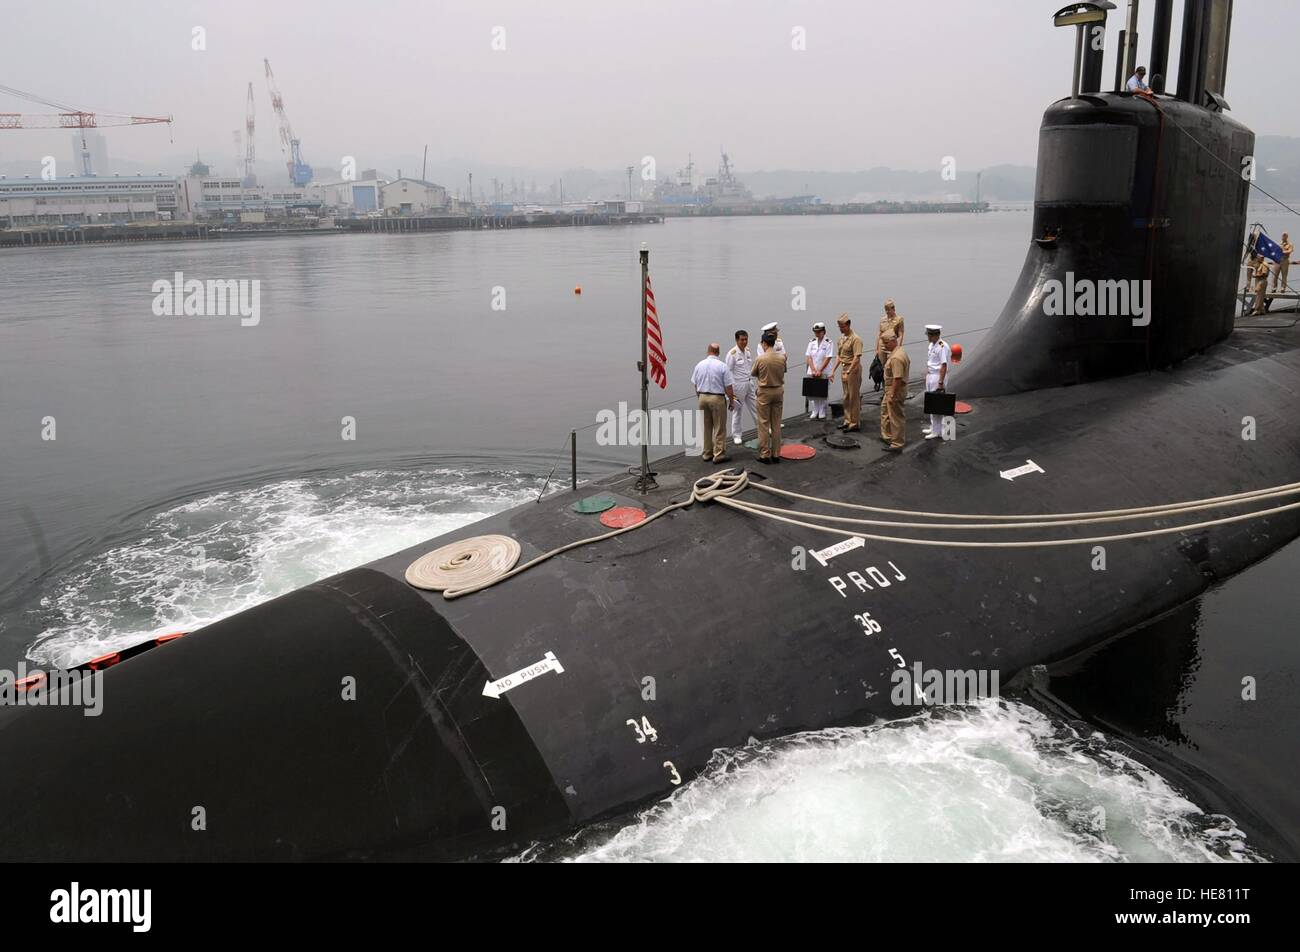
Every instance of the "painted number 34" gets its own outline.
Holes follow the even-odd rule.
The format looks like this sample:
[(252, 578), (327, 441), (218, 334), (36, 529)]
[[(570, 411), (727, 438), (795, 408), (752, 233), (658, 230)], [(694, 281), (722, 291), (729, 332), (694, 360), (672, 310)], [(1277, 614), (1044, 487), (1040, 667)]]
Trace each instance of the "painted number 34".
[(637, 744), (643, 744), (648, 740), (655, 743), (658, 739), (658, 734), (646, 717), (643, 716), (639, 721), (634, 718), (629, 718), (625, 723), (633, 727), (636, 737)]

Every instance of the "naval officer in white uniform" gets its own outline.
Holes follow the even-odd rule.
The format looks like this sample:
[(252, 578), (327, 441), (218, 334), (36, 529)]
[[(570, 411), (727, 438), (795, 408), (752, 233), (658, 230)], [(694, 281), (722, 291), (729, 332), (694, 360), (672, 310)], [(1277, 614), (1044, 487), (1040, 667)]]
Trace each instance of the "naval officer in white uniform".
[[(947, 342), (941, 339), (941, 325), (927, 324), (925, 328), (927, 339), (927, 352), (925, 386), (926, 392), (945, 391), (946, 377), (951, 359), (951, 350)], [(927, 440), (941, 437), (944, 416), (931, 413), (929, 425), (922, 430)]]
[[(831, 341), (827, 339), (825, 324), (817, 321), (813, 326), (813, 338), (806, 348), (806, 376), (827, 379), (835, 357), (835, 351)], [(827, 419), (828, 399), (811, 398), (809, 420)]]
[(751, 374), (754, 358), (747, 346), (748, 340), (748, 332), (742, 329), (735, 333), (736, 344), (726, 353), (725, 362), (732, 375), (735, 400), (729, 410), (729, 428), (734, 444), (740, 445), (743, 441), (742, 408), (748, 408), (752, 422), (757, 425), (756, 385), (751, 381)]
[(770, 333), (777, 338), (773, 349), (784, 356), (786, 352), (783, 342), (779, 335), (779, 328), (777, 322), (772, 322), (762, 327), (760, 338)]

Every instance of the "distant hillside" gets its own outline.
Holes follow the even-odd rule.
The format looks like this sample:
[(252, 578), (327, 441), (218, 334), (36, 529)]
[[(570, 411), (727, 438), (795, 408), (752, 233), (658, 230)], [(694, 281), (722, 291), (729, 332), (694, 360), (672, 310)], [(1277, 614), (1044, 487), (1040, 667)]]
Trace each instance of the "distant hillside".
[[(943, 181), (938, 168), (920, 172), (879, 167), (855, 172), (788, 170), (761, 171), (738, 168), (735, 175), (759, 198), (780, 198), (811, 194), (825, 202), (933, 200), (975, 200), (977, 170), (960, 168), (955, 181)], [(499, 179), (505, 199), (531, 191), (533, 199), (558, 200), (560, 180), (567, 200), (601, 199), (626, 196), (627, 180), (623, 170), (513, 168), (456, 161), (431, 160), (427, 173), (430, 179), (444, 184), (453, 192), (461, 189), (467, 169), (473, 168), (476, 194), (491, 197), (493, 177)], [(1300, 199), (1300, 138), (1262, 135), (1257, 138), (1258, 184), (1283, 200)], [(1035, 169), (1029, 166), (1002, 164), (982, 169), (981, 198), (995, 202), (1028, 202), (1033, 200)], [(113, 159), (114, 170), (126, 173), (164, 169), (171, 174), (182, 174), (194, 158), (178, 154), (156, 161)], [(39, 161), (0, 152), (0, 174), (12, 177), (40, 175)], [(379, 163), (388, 175), (399, 168), (408, 175), (423, 163), (412, 156), (404, 160)], [(259, 178), (268, 184), (283, 180), (283, 167), (276, 163), (259, 164)], [(213, 165), (218, 174), (230, 174), (233, 162), (221, 169), (219, 161)], [(327, 179), (335, 175), (322, 168), (317, 173)], [(696, 182), (704, 180), (698, 172)]]
[[(923, 172), (878, 167), (867, 171), (842, 173), (788, 170), (765, 172), (738, 171), (738, 176), (757, 197), (775, 198), (809, 194), (831, 203), (884, 200), (943, 200), (958, 196), (963, 200), (974, 200), (976, 189), (975, 170), (959, 171), (955, 181), (943, 181), (938, 168)], [(1033, 199), (1034, 169), (1026, 166), (1000, 165), (983, 170), (981, 193), (983, 199), (993, 201), (1029, 201)]]

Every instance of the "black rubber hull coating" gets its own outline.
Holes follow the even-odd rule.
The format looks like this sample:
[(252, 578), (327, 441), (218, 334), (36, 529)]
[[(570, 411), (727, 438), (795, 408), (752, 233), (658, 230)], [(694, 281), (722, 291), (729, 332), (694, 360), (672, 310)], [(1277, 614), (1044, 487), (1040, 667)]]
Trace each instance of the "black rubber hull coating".
[[(1300, 536), (1297, 510), (1241, 523), (1104, 545), (1102, 569), (1094, 545), (990, 551), (877, 542), (820, 562), (809, 555), (838, 538), (705, 504), (678, 511), (621, 538), (569, 552), (492, 589), (455, 601), (407, 587), (402, 574), (416, 557), (457, 538), (500, 532), (520, 541), (525, 559), (598, 531), (593, 518), (570, 510), (577, 496), (605, 490), (626, 504), (659, 507), (681, 498), (706, 467), (680, 458), (657, 465), (665, 490), (642, 499), (625, 476), (517, 508), (251, 609), (106, 671), (103, 715), (91, 718), (74, 708), (4, 708), (0, 722), (0, 859), (122, 859), (468, 858), (490, 856), (666, 795), (703, 769), (716, 749), (804, 730), (917, 713), (891, 679), (898, 667), (995, 672), (1003, 685), (1029, 666), (1060, 659), (1172, 609)], [(1157, 231), (1133, 226), (1146, 180), (1134, 162), (1106, 163), (1117, 134), (1149, 165), (1154, 107), (1119, 96), (1050, 108), (1044, 127), (1081, 123), (1088, 160), (1119, 178), (1096, 183), (1059, 176), (1041, 188), (1034, 233), (1052, 225), (1060, 242), (1050, 251), (1035, 244), (997, 330), (956, 378), (958, 394), (984, 393), (953, 443), (919, 445), (914, 401), (906, 453), (881, 454), (867, 423), (860, 452), (830, 452), (754, 475), (800, 493), (914, 510), (1042, 514), (1147, 506), (1274, 486), (1300, 480), (1300, 436), (1293, 415), (1300, 389), (1300, 329), (1230, 333), (1232, 281), (1246, 195), (1237, 182), (1209, 171), (1166, 130), (1159, 166), (1173, 179)], [(1156, 281), (1152, 324), (1043, 315), (1042, 283), (1071, 269), (1098, 281), (1147, 273)], [(1219, 115), (1178, 113), (1235, 159), (1243, 133)], [(487, 684), (550, 658), (559, 666), (497, 694)], [(1039, 534), (1080, 538), (1153, 526), (1122, 522)], [(1030, 460), (1042, 470), (1010, 481), (999, 474)], [(1154, 525), (1178, 525), (1242, 510), (1222, 510)], [(787, 436), (813, 440), (803, 423)]]
[[(593, 519), (572, 513), (568, 493), (499, 516), (253, 608), (104, 672), (104, 714), (89, 719), (73, 708), (11, 708), (0, 711), (0, 856), (9, 859), (257, 859), (484, 856), (664, 796), (703, 767), (715, 749), (802, 730), (916, 713), (895, 703), (890, 679), (899, 659), (928, 668), (996, 670), (1003, 685), (1027, 666), (1058, 659), (1169, 610), (1298, 537), (1296, 511), (1245, 523), (1106, 546), (1106, 571), (1095, 571), (1093, 546), (1001, 551), (924, 548), (884, 542), (796, 570), (798, 550), (829, 546), (836, 538), (709, 506), (696, 506), (611, 542), (575, 551), (482, 593), (451, 602), (407, 587), (401, 573), (414, 558), (452, 538), (500, 531), (520, 539), (526, 557), (593, 531)], [(784, 466), (773, 483), (802, 492), (919, 509), (1043, 513), (1145, 505), (1293, 482), (1300, 470), (1300, 435), (1276, 395), (1300, 393), (1300, 335), (1292, 331), (1235, 339), (1173, 372), (981, 401), (968, 433), (932, 454), (930, 445), (867, 464), (862, 454), (824, 451), (808, 463)], [(549, 650), (564, 666), (492, 699), (484, 684), (539, 661)], [(997, 472), (1028, 457), (1046, 471), (1008, 482)], [(1254, 410), (1259, 439), (1241, 440), (1242, 407)], [(883, 628), (869, 634), (858, 619), (866, 613)], [(698, 463), (661, 464), (665, 476)], [(656, 738), (636, 739), (644, 717)], [(206, 830), (193, 829), (195, 808), (203, 810)], [(357, 700), (343, 699), (350, 678)]]

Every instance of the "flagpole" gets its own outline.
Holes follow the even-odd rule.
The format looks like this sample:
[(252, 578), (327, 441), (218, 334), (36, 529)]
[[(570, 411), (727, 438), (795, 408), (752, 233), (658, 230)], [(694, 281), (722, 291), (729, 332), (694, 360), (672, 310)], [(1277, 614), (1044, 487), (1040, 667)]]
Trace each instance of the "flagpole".
[(641, 408), (642, 412), (641, 441), (641, 474), (637, 484), (639, 490), (643, 495), (648, 491), (650, 482), (648, 460), (648, 428), (649, 424), (648, 389), (648, 329), (646, 292), (648, 277), (648, 261), (649, 253), (647, 243), (643, 242), (640, 251), (641, 279), (641, 307), (642, 341), (640, 368), (641, 374)]

